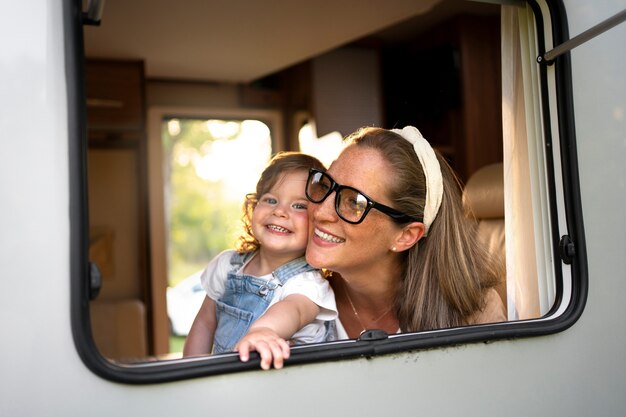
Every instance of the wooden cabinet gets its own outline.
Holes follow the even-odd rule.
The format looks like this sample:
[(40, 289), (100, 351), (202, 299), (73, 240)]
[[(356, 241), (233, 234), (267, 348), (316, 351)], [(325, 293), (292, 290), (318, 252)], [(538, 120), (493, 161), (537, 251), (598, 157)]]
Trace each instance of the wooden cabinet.
[(422, 133), (448, 160), (463, 181), (482, 166), (502, 160), (501, 81), (500, 58), (500, 22), (498, 16), (459, 16), (424, 33), (407, 47), (384, 50), (383, 65), (386, 105), (386, 126), (416, 125)]
[(97, 299), (91, 303), (92, 330), (96, 344), (103, 355), (116, 360), (132, 360), (152, 354), (151, 327), (152, 304), (150, 294), (148, 236), (147, 153), (145, 126), (146, 114), (144, 91), (144, 66), (140, 61), (87, 60), (85, 67), (85, 84), (87, 100), (88, 165), (88, 183), (91, 260), (101, 262), (102, 288)]
[(87, 125), (89, 130), (101, 130), (122, 132), (127, 131), (145, 131), (145, 120), (144, 67), (143, 62), (139, 61), (87, 60), (85, 67), (86, 72), (85, 79), (87, 98)]

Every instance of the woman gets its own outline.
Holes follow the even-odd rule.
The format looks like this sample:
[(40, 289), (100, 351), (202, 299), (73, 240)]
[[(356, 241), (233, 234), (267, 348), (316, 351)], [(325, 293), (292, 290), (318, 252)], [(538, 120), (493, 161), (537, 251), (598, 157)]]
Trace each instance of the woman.
[[(326, 172), (314, 169), (309, 170), (305, 193), (309, 201), (309, 239), (306, 251), (306, 260), (311, 266), (331, 271), (329, 281), (335, 294), (338, 316), (330, 325), (326, 336), (327, 340), (357, 338), (365, 329), (381, 329), (390, 334), (502, 321), (506, 320), (502, 302), (493, 287), (497, 284), (497, 273), (487, 254), (475, 235), (472, 223), (466, 219), (461, 203), (460, 186), (450, 167), (434, 151), (416, 128), (409, 126), (401, 130), (388, 130), (377, 128), (363, 128), (346, 139), (350, 142)], [(276, 332), (268, 332), (255, 340), (255, 347), (264, 361), (278, 363), (289, 357), (289, 348)]]
[(363, 128), (349, 137), (350, 143), (326, 173), (312, 170), (307, 183), (307, 198), (313, 202), (309, 207), (311, 229), (306, 254), (307, 261), (312, 266), (333, 271), (329, 279), (335, 293), (339, 316), (329, 339), (357, 338), (364, 329), (382, 329), (389, 333), (425, 330), (507, 320), (502, 303), (493, 287), (497, 284), (496, 271), (474, 233), (472, 225), (465, 217), (461, 203), (459, 183), (449, 166), (434, 151), (416, 128), (409, 126), (401, 130)]

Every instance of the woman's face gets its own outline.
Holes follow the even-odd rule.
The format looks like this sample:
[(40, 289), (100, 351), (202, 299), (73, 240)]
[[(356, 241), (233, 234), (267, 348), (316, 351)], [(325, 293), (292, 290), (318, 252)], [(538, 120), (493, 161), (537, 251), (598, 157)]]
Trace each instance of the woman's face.
[[(310, 226), (309, 241), (306, 252), (306, 258), (309, 264), (318, 268), (325, 268), (338, 272), (346, 277), (351, 273), (366, 271), (379, 264), (384, 256), (389, 256), (394, 238), (401, 228), (387, 216), (375, 209), (371, 209), (361, 224), (350, 224), (340, 219), (335, 210), (336, 193), (334, 191), (320, 204), (309, 203)], [(329, 168), (328, 173), (338, 184), (354, 187), (377, 202), (394, 207), (386, 192), (393, 179), (391, 167), (378, 150), (350, 145)]]

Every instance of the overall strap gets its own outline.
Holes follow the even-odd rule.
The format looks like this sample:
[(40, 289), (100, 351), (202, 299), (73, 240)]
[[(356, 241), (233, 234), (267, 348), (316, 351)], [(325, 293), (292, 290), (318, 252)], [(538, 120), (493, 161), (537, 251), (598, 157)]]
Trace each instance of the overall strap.
[(259, 295), (266, 296), (269, 291), (273, 291), (280, 286), (282, 286), (292, 277), (302, 273), (315, 270), (315, 269), (308, 264), (303, 255), (302, 257), (292, 260), (281, 266), (272, 272), (272, 278), (261, 286), (259, 290)]
[(230, 263), (232, 267), (233, 270), (237, 270), (243, 266), (252, 256), (257, 251), (250, 251), (252, 252), (240, 253), (236, 252), (231, 256)]
[(294, 276), (302, 273), (315, 270), (315, 269), (307, 263), (305, 257), (303, 256), (293, 260), (282, 265), (278, 268), (272, 273), (273, 277), (279, 280), (282, 286), (288, 279)]

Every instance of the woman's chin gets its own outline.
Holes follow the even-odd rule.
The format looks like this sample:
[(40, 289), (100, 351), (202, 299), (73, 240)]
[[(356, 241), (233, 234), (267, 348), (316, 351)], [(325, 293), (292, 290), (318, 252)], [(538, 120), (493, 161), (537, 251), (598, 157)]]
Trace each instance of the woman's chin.
[(308, 264), (315, 268), (327, 268), (330, 263), (329, 261), (329, 257), (320, 250), (320, 248), (312, 248), (310, 244), (307, 249), (305, 256)]
[(319, 269), (325, 267), (321, 265), (317, 256), (309, 251), (308, 249), (305, 254), (305, 257), (308, 264), (313, 267)]
[(315, 268), (322, 268), (333, 269), (331, 268), (338, 263), (336, 261), (341, 259), (341, 255), (345, 242), (331, 242), (321, 239), (319, 236), (313, 235), (309, 240), (306, 251), (306, 259), (309, 264)]

